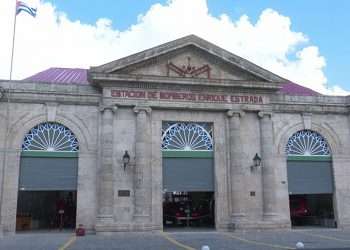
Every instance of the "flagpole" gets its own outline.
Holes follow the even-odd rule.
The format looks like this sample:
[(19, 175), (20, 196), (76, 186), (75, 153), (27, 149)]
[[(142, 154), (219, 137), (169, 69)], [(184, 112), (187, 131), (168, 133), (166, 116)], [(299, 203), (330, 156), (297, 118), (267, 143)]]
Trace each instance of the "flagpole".
[(11, 58), (10, 75), (10, 80), (12, 80), (12, 76), (13, 64), (14, 51), (15, 41), (16, 25), (17, 9), (17, 2), (16, 0), (15, 13), (14, 24), (13, 31), (12, 48)]

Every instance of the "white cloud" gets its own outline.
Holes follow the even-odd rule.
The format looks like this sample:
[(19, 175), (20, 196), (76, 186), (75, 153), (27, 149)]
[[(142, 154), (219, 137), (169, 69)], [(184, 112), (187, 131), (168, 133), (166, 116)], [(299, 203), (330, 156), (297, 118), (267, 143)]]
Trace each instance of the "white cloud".
[[(90, 66), (99, 65), (189, 34), (195, 34), (288, 79), (320, 92), (330, 94), (350, 94), (338, 86), (326, 90), (327, 79), (324, 73), (326, 62), (316, 46), (309, 45), (307, 35), (291, 30), (291, 19), (271, 9), (264, 10), (256, 23), (251, 22), (245, 14), (237, 20), (233, 20), (226, 14), (216, 17), (212, 16), (209, 12), (206, 0), (170, 0), (166, 5), (154, 4), (145, 14), (138, 16), (138, 22), (123, 31), (113, 29), (111, 20), (104, 18), (99, 19), (95, 25), (85, 24), (78, 21), (70, 20), (66, 14), (59, 12), (50, 2), (36, 0), (26, 1), (38, 8), (38, 14), (35, 19), (24, 13), (17, 17), (16, 48), (14, 62), (14, 79), (20, 79), (26, 77), (50, 67), (81, 67), (86, 68)], [(10, 63), (13, 19), (14, 1), (6, 0), (0, 2), (0, 28), (2, 35), (0, 42), (0, 79), (8, 79)]]

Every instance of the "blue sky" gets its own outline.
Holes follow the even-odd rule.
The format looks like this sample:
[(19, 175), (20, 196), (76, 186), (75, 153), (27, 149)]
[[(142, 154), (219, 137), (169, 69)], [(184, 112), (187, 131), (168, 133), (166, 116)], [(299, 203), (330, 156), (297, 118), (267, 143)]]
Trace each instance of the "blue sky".
[[(335, 94), (350, 94), (350, 84), (346, 76), (349, 66), (350, 47), (347, 42), (350, 38), (349, 19), (350, 1), (346, 0), (283, 0), (157, 0), (108, 0), (102, 1), (64, 0), (28, 0), (29, 3), (38, 6), (38, 15), (35, 21), (23, 15), (18, 20), (16, 50), (24, 51), (33, 63), (31, 68), (25, 65), (17, 66), (14, 74), (20, 78), (52, 66), (73, 67), (88, 67), (121, 57), (180, 37), (189, 33), (193, 33), (255, 63), (263, 67), (298, 83), (324, 93)], [(11, 31), (11, 15), (8, 14), (9, 21), (0, 23), (0, 28)], [(29, 43), (37, 48), (34, 56), (27, 49)], [(25, 34), (37, 30), (37, 38), (29, 38)], [(9, 45), (0, 43), (0, 56), (6, 57), (8, 52), (1, 53), (1, 48)], [(87, 51), (91, 52), (92, 61), (86, 58)], [(17, 62), (21, 61), (19, 52), (16, 52)], [(0, 71), (0, 79), (6, 74)], [(1, 27), (2, 23), (8, 23), (8, 26)]]
[[(348, 80), (348, 71), (350, 71), (350, 47), (349, 43), (350, 39), (350, 19), (349, 15), (350, 7), (350, 0), (291, 0), (208, 0), (209, 12), (216, 17), (223, 13), (228, 14), (232, 19), (236, 19), (245, 14), (255, 23), (262, 11), (267, 8), (271, 8), (286, 16), (290, 17), (292, 22), (292, 29), (306, 34), (312, 43), (318, 46), (322, 55), (324, 55), (327, 61), (325, 72), (329, 82), (343, 86), (345, 89), (350, 90), (350, 80)], [(152, 4), (157, 3), (165, 4), (168, 1), (142, 0), (104, 0), (103, 5), (98, 1), (89, 1), (88, 7), (85, 0), (76, 0), (72, 1), (62, 0), (52, 0), (59, 10), (61, 10), (68, 14), (71, 18), (94, 24), (99, 17), (107, 17), (113, 20), (113, 26), (120, 30), (126, 29), (131, 25), (137, 22), (137, 16), (142, 13), (146, 12)]]

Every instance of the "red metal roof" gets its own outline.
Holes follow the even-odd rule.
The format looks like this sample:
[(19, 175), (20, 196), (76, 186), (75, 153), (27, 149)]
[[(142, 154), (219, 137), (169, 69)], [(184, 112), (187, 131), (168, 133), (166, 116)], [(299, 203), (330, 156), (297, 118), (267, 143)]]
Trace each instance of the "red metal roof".
[[(41, 82), (46, 82), (58, 84), (71, 84), (88, 85), (89, 83), (87, 79), (87, 69), (75, 68), (50, 68), (22, 80), (26, 81)], [(321, 95), (321, 94), (310, 89), (297, 84), (292, 82), (288, 82), (283, 85), (279, 92), (282, 94), (291, 95), (308, 96), (312, 96)]]

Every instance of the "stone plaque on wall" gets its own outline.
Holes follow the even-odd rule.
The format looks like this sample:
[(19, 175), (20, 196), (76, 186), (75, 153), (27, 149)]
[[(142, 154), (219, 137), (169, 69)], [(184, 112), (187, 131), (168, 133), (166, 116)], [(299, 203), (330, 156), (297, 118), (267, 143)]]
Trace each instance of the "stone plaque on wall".
[(130, 190), (118, 190), (118, 196), (121, 197), (130, 197)]

